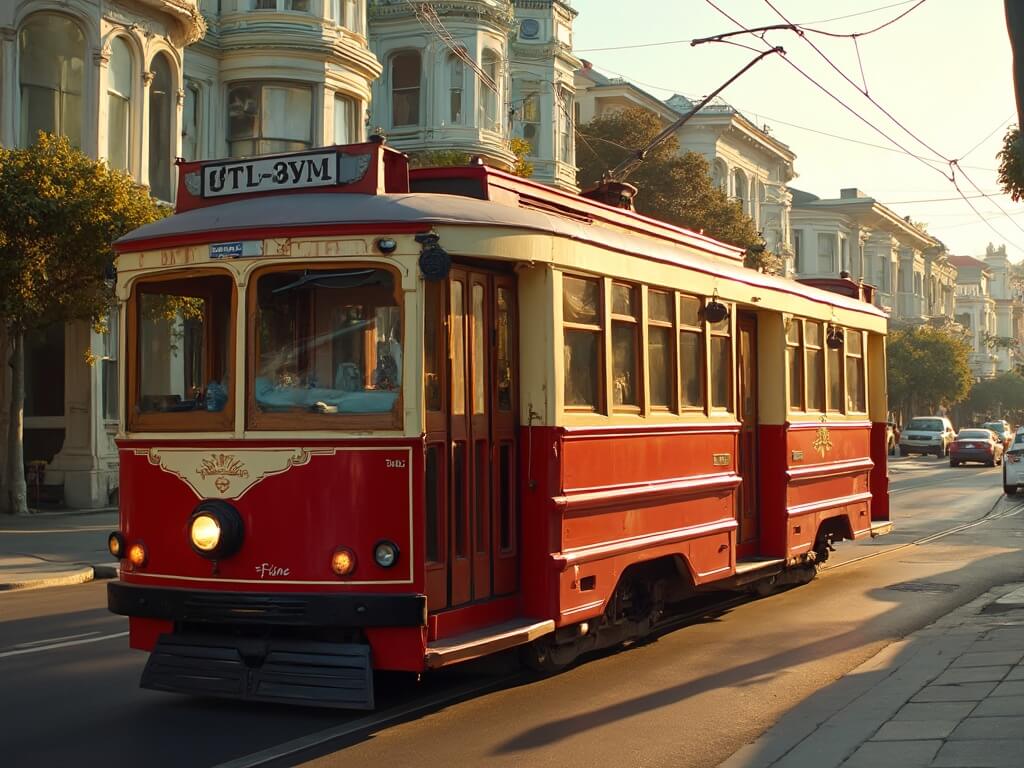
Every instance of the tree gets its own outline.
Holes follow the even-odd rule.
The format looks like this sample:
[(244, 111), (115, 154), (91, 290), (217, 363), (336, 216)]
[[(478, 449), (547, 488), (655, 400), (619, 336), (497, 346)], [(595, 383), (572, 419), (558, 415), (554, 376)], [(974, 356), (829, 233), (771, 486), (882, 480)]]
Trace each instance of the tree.
[[(776, 255), (764, 250), (764, 242), (753, 220), (743, 212), (739, 204), (712, 184), (707, 161), (699, 154), (690, 151), (680, 155), (677, 139), (671, 137), (650, 151), (628, 180), (639, 188), (635, 201), (637, 211), (645, 215), (697, 231), (747, 250), (746, 265), (767, 272), (777, 272), (782, 262)], [(603, 174), (616, 166), (636, 150), (645, 146), (663, 128), (657, 116), (641, 107), (606, 114), (579, 128), (576, 151), (580, 184), (585, 188), (601, 181)]]
[(933, 413), (941, 406), (950, 406), (964, 399), (969, 394), (972, 378), (969, 363), (971, 348), (965, 340), (941, 328), (921, 326), (916, 328), (891, 332), (888, 341), (888, 389), (890, 406), (911, 416), (920, 413)]
[(74, 150), (66, 138), (40, 133), (37, 143), (26, 149), (0, 149), (0, 320), (9, 342), (12, 385), (8, 438), (7, 499), (11, 513), (28, 513), (23, 460), (24, 334), (59, 322), (99, 321), (108, 311), (114, 293), (103, 277), (113, 261), (112, 241), (129, 231), (165, 215), (155, 201), (127, 175)]
[(993, 378), (979, 381), (972, 387), (966, 404), (973, 414), (978, 414), (985, 418), (997, 414), (1004, 416), (1014, 416), (1013, 421), (1019, 421), (1021, 413), (1024, 409), (1024, 377), (1012, 370), (1001, 374)]
[(1015, 125), (1009, 128), (1003, 140), (1003, 147), (997, 155), (999, 159), (998, 180), (1005, 193), (1009, 195), (1014, 202), (1019, 202), (1024, 196), (1024, 146), (1022, 146), (1019, 127)]
[[(427, 150), (415, 151), (408, 153), (410, 168), (423, 168), (465, 166), (470, 164), (471, 158), (469, 153), (459, 150), (443, 149), (439, 150)], [(532, 176), (534, 165), (525, 159), (532, 149), (530, 143), (520, 138), (514, 138), (510, 140), (509, 148), (516, 158), (511, 170), (514, 175), (527, 178)]]

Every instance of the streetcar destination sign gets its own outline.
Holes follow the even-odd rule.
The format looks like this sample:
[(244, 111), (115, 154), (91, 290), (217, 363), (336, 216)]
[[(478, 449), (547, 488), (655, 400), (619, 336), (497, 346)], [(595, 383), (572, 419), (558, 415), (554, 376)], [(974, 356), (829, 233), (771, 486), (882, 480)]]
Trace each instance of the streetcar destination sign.
[[(350, 155), (332, 151), (317, 151), (283, 156), (211, 163), (201, 166), (201, 195), (205, 198), (233, 195), (332, 186), (351, 183), (362, 178), (370, 162), (371, 155)], [(186, 187), (195, 194), (192, 188), (199, 179), (186, 179)]]

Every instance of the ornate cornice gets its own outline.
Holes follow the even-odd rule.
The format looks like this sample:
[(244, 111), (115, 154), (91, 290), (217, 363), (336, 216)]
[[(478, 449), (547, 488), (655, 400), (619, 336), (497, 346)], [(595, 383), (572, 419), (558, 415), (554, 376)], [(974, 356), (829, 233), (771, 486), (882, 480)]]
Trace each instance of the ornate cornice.
[(171, 35), (173, 41), (182, 47), (187, 46), (203, 38), (207, 30), (207, 24), (198, 7), (198, 0), (134, 0), (139, 4), (153, 8), (170, 16), (175, 20), (177, 27), (177, 33)]
[[(515, 18), (512, 4), (507, 0), (443, 0), (430, 3), (439, 17), (456, 17), (473, 18), (492, 23), (509, 33), (515, 26)], [(415, 18), (415, 13), (406, 0), (371, 0), (368, 7), (368, 18), (379, 20), (394, 20), (404, 18)], [(417, 3), (423, 0), (412, 0)]]

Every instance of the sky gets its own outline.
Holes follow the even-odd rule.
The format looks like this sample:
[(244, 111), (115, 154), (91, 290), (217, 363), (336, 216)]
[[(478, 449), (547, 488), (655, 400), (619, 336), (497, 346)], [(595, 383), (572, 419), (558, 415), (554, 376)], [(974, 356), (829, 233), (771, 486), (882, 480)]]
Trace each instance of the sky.
[[(1008, 125), (1016, 123), (1010, 49), (1001, 0), (845, 0), (579, 0), (572, 0), (579, 14), (574, 25), (574, 52), (610, 77), (620, 76), (664, 100), (676, 92), (697, 98), (712, 92), (756, 56), (756, 51), (723, 42), (690, 46), (690, 40), (751, 27), (783, 23), (774, 6), (789, 22), (840, 35), (858, 34), (856, 39), (782, 30), (765, 33), (768, 44), (784, 47), (789, 64), (777, 55), (767, 57), (730, 86), (720, 96), (796, 153), (796, 177), (790, 185), (823, 198), (838, 197), (840, 188), (855, 187), (902, 215), (921, 223), (954, 254), (982, 256), (988, 243), (1005, 244), (1011, 260), (1024, 261), (1024, 202), (1015, 203), (998, 189), (996, 156)], [(763, 50), (766, 44), (751, 34), (730, 38), (736, 43)], [(952, 174), (969, 201), (964, 201), (948, 177)], [(880, 31), (864, 34), (910, 11)], [(732, 22), (713, 7), (712, 2), (736, 20)], [(949, 160), (957, 160), (961, 168), (951, 171)], [(796, 69), (824, 87), (824, 92)]]

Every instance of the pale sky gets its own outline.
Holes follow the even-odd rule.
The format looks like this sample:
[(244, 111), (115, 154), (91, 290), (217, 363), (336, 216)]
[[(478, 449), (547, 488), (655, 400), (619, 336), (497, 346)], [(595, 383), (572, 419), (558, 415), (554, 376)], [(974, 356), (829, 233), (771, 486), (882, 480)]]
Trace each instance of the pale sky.
[[(914, 134), (906, 133), (841, 76), (802, 38), (788, 30), (767, 32), (768, 42), (785, 47), (788, 59), (886, 135), (882, 136), (825, 94), (777, 56), (767, 57), (720, 95), (759, 126), (768, 125), (772, 135), (796, 153), (794, 186), (823, 198), (838, 197), (840, 188), (856, 187), (898, 213), (921, 222), (955, 254), (981, 256), (989, 242), (1004, 243), (1012, 260), (1024, 260), (1024, 203), (1017, 204), (998, 192), (996, 156), (1007, 126), (1016, 121), (1009, 45), (1002, 0), (928, 0), (883, 30), (853, 40), (808, 33), (807, 38), (856, 84), (867, 89), (869, 96)], [(663, 100), (675, 92), (698, 98), (714, 90), (757, 55), (753, 51), (723, 43), (650, 45), (720, 34), (738, 29), (705, 0), (576, 0), (575, 52), (608, 76), (621, 76)], [(917, 0), (770, 0), (789, 21), (838, 34), (864, 33), (913, 8)], [(783, 22), (765, 0), (712, 0), (746, 28)], [(980, 213), (974, 213), (947, 178), (950, 158), (960, 160), (957, 183)], [(932, 160), (933, 169), (894, 146), (887, 136), (915, 154)], [(750, 34), (731, 38), (748, 46), (766, 47)], [(591, 50), (632, 45), (645, 47)]]

